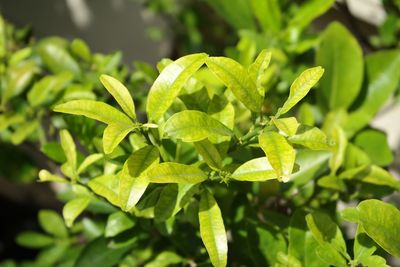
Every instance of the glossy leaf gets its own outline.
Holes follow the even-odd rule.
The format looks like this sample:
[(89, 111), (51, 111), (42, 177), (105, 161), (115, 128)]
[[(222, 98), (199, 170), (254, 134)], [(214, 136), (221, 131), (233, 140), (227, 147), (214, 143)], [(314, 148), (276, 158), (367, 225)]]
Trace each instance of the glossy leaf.
[(104, 131), (103, 136), (103, 143), (104, 153), (107, 154), (111, 154), (114, 150), (119, 144), (129, 133), (137, 128), (137, 126), (131, 125), (112, 124), (108, 125)]
[(220, 169), (222, 168), (222, 159), (219, 152), (215, 146), (207, 139), (203, 139), (205, 140), (194, 142), (194, 145), (197, 151), (202, 158), (211, 168)]
[(109, 105), (101, 102), (90, 100), (74, 100), (66, 103), (57, 105), (54, 109), (54, 111), (59, 112), (77, 115), (82, 115), (87, 117), (93, 119), (100, 121), (107, 124), (117, 124), (129, 126), (133, 126), (133, 123), (128, 116)]
[(297, 130), (300, 125), (295, 117), (293, 117), (277, 119), (273, 117), (271, 119), (274, 124), (279, 130), (280, 131), (285, 134), (285, 135), (290, 137), (296, 134)]
[(222, 217), (221, 212), (213, 196), (208, 190), (204, 190), (201, 196), (199, 211), (200, 233), (203, 242), (206, 248), (210, 258), (212, 264), (216, 267), (223, 267), (227, 265), (227, 254), (228, 250), (226, 233)]
[(178, 95), (181, 89), (187, 81), (204, 63), (208, 55), (203, 53), (198, 54), (194, 54), (182, 57), (167, 66), (161, 73), (152, 86), (148, 95), (146, 110), (150, 121), (156, 122), (159, 120), (172, 104), (174, 100)]
[(123, 212), (119, 211), (109, 215), (106, 225), (105, 230), (105, 237), (113, 237), (131, 228), (135, 225), (134, 221), (126, 214)]
[(89, 204), (90, 202), (90, 198), (88, 197), (80, 197), (69, 201), (66, 203), (62, 211), (65, 222), (68, 227), (72, 226), (75, 220), (86, 208)]
[(39, 212), (38, 219), (39, 217), (39, 222), (43, 230), (49, 234), (50, 234), (57, 237), (64, 238), (68, 236), (68, 233), (63, 220), (57, 213), (51, 210), (42, 210)]
[(292, 172), (294, 166), (295, 156), (295, 151), (291, 145), (287, 141), (284, 137), (279, 134), (275, 132), (265, 132), (259, 136), (259, 142), (260, 146), (265, 153), (267, 157), (269, 162), (275, 171), (278, 177), (278, 180), (285, 182), (289, 181), (289, 177)]
[(119, 195), (119, 199), (120, 205), (123, 210), (128, 211), (132, 209), (138, 202), (148, 186), (149, 182), (146, 176), (140, 176), (143, 172), (152, 166), (158, 164), (159, 160), (159, 153), (156, 147), (150, 146), (145, 146), (132, 154), (125, 163), (122, 171), (120, 174)]
[(316, 60), (317, 64), (325, 68), (325, 74), (321, 81), (321, 87), (320, 94), (329, 109), (344, 108), (349, 108), (359, 93), (361, 88), (363, 77), (363, 64), (362, 51), (357, 41), (346, 28), (337, 22), (333, 22), (327, 27), (322, 36), (321, 44), (316, 56)]
[(118, 198), (119, 181), (118, 177), (115, 175), (110, 175), (112, 174), (108, 175), (103, 175), (95, 178), (91, 180), (87, 183), (88, 187), (95, 193), (100, 196), (104, 197), (106, 199), (111, 203), (114, 205), (119, 206), (119, 196)]
[[(253, 64), (250, 65), (248, 69), (249, 74), (251, 78), (255, 83), (257, 87), (258, 92), (262, 95), (266, 94), (265, 93), (265, 89), (263, 87), (263, 83), (265, 79), (266, 75), (266, 71), (268, 67), (271, 60), (271, 55), (273, 54), (266, 49), (263, 49), (257, 57)], [(259, 2), (265, 2), (266, 4), (266, 1), (260, 1), (256, 0)]]
[(215, 119), (204, 113), (199, 111), (187, 110), (175, 114), (169, 118), (164, 127), (164, 133), (172, 137), (180, 139), (185, 142), (195, 142), (200, 141), (206, 138), (217, 135), (226, 136), (230, 136), (233, 134), (232, 131), (223, 124)]
[(146, 172), (146, 176), (149, 182), (154, 183), (169, 183), (190, 184), (194, 184), (202, 182), (208, 178), (206, 174), (201, 170), (195, 166), (187, 165), (171, 162), (165, 162), (160, 164), (153, 167)]
[(100, 153), (94, 153), (96, 154), (92, 154), (86, 157), (80, 165), (77, 171), (78, 175), (79, 174), (83, 172), (90, 166), (96, 162), (104, 158), (104, 155)]
[(315, 127), (309, 129), (305, 129), (299, 133), (295, 135), (289, 137), (288, 140), (293, 144), (301, 145), (310, 149), (315, 150), (325, 150), (330, 151), (333, 147), (324, 132), (323, 132), (319, 129)]
[(277, 178), (277, 174), (270, 164), (266, 157), (263, 157), (250, 160), (240, 166), (233, 172), (232, 177), (233, 179), (241, 181), (264, 181)]
[(290, 93), (288, 98), (283, 105), (277, 112), (276, 117), (286, 113), (302, 99), (304, 98), (313, 86), (317, 83), (324, 73), (324, 69), (321, 67), (315, 67), (306, 70), (300, 74), (292, 84), (290, 88)]
[(259, 112), (262, 104), (263, 98), (259, 93), (256, 86), (255, 82), (251, 78), (248, 73), (241, 64), (231, 59), (223, 57), (209, 57), (206, 62), (208, 68), (212, 70), (218, 77), (233, 93), (237, 99), (241, 102), (249, 109), (254, 112)]
[(378, 244), (389, 253), (396, 257), (400, 257), (400, 226), (398, 223), (400, 220), (400, 211), (395, 207), (389, 204), (379, 200), (365, 200), (360, 203), (357, 208), (359, 212), (359, 221), (368, 235), (370, 237)]
[(102, 75), (101, 74), (100, 79), (101, 82), (108, 91), (115, 99), (118, 103), (124, 112), (130, 117), (134, 119), (136, 118), (134, 102), (128, 89), (119, 81), (113, 77), (112, 77), (108, 75)]

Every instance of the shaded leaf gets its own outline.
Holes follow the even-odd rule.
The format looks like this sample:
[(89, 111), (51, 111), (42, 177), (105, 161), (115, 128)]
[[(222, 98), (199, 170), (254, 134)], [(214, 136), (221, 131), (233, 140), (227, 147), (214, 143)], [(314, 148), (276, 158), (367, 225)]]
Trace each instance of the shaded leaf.
[(126, 214), (123, 212), (119, 211), (109, 215), (106, 225), (105, 230), (105, 237), (113, 237), (131, 228), (135, 225), (134, 221)]
[(205, 140), (194, 142), (194, 145), (197, 151), (204, 161), (212, 168), (217, 169), (221, 169), (222, 167), (222, 159), (219, 152), (215, 146), (207, 139), (203, 139)]
[(40, 225), (45, 232), (54, 236), (64, 238), (68, 236), (68, 233), (63, 220), (57, 213), (51, 210), (41, 210), (38, 215)]

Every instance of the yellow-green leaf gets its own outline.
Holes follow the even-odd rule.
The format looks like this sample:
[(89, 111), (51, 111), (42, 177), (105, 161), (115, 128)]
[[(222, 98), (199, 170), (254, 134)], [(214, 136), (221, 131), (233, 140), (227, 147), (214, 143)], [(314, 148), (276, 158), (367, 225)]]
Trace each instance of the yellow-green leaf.
[(166, 162), (155, 166), (150, 169), (146, 172), (146, 176), (151, 183), (171, 183), (190, 184), (194, 184), (202, 182), (208, 178), (204, 172), (198, 168), (194, 166), (170, 162)]
[(137, 128), (136, 126), (132, 125), (111, 124), (109, 125), (108, 125), (104, 131), (103, 136), (103, 145), (104, 153), (107, 154), (111, 154), (118, 145), (126, 136), (128, 134), (133, 130)]
[(283, 136), (275, 132), (265, 132), (259, 136), (259, 143), (261, 147), (265, 153), (271, 165), (276, 172), (278, 179), (284, 182), (288, 181), (293, 169), (295, 160), (295, 151), (291, 145), (287, 141)]
[(227, 265), (227, 255), (228, 249), (227, 242), (227, 238), (223, 221), (220, 209), (213, 196), (208, 190), (204, 190), (201, 195), (199, 211), (200, 235), (208, 253), (212, 264), (216, 267), (223, 267)]
[(233, 179), (241, 181), (264, 181), (277, 178), (277, 174), (270, 164), (266, 157), (260, 157), (262, 158), (257, 158), (246, 162), (236, 169), (232, 175)]
[(67, 180), (61, 177), (50, 173), (49, 171), (45, 170), (41, 170), (38, 175), (39, 177), (40, 182), (47, 182), (51, 181), (52, 182), (59, 182), (63, 183), (67, 182)]
[(195, 54), (182, 57), (165, 67), (152, 86), (148, 95), (146, 110), (150, 121), (158, 121), (168, 109), (178, 95), (181, 89), (187, 81), (204, 63), (208, 55), (203, 53)]
[(277, 119), (274, 117), (272, 117), (272, 121), (277, 128), (283, 133), (287, 136), (290, 136), (288, 137), (295, 135), (299, 126), (300, 125), (295, 117), (293, 117)]
[(124, 112), (130, 117), (134, 119), (136, 118), (135, 109), (134, 103), (129, 91), (121, 82), (114, 78), (108, 75), (102, 75), (101, 74), (100, 79), (101, 82), (108, 91), (114, 98), (118, 103)]
[(77, 171), (78, 175), (79, 174), (83, 172), (90, 166), (97, 161), (101, 159), (103, 159), (104, 155), (100, 153), (94, 153), (96, 154), (92, 154), (86, 157), (82, 163), (80, 165)]
[(185, 142), (195, 142), (200, 141), (211, 136), (219, 135), (224, 136), (230, 136), (233, 134), (232, 131), (223, 124), (205, 113), (198, 111), (191, 110), (187, 110), (175, 114), (169, 118), (164, 127), (164, 133), (171, 137), (181, 139)]
[(303, 98), (305, 97), (310, 90), (319, 80), (322, 76), (324, 72), (323, 68), (319, 66), (319, 67), (310, 68), (301, 73), (292, 84), (290, 88), (290, 93), (288, 98), (285, 102), (283, 106), (277, 111), (276, 118), (283, 114), (287, 112), (294, 106)]
[(90, 197), (80, 197), (69, 201), (66, 203), (63, 209), (63, 216), (67, 226), (70, 227), (74, 224), (73, 223), (78, 216), (82, 213), (89, 204), (90, 202)]
[(253, 112), (259, 112), (262, 104), (263, 98), (258, 91), (255, 82), (251, 78), (246, 69), (239, 63), (232, 59), (223, 57), (209, 57), (206, 61), (208, 68), (212, 70), (221, 80), (233, 93), (237, 99)]
[(194, 142), (194, 145), (197, 151), (202, 158), (211, 168), (220, 169), (222, 168), (222, 160), (219, 152), (215, 146), (208, 139), (204, 139), (204, 140), (196, 142)]
[(325, 133), (319, 129), (315, 127), (310, 128), (302, 130), (301, 132), (295, 135), (289, 137), (288, 140), (293, 144), (301, 145), (310, 149), (315, 150), (330, 150), (333, 148), (332, 143), (328, 139)]
[(250, 76), (255, 83), (258, 91), (261, 95), (265, 95), (265, 90), (263, 87), (263, 83), (266, 77), (266, 71), (268, 67), (271, 60), (271, 55), (273, 54), (266, 49), (265, 49), (260, 52), (260, 53), (254, 62), (254, 63), (249, 66), (248, 71)]
[(117, 175), (105, 175), (94, 178), (87, 183), (88, 187), (95, 193), (100, 196), (104, 197), (106, 199), (112, 204), (118, 206), (119, 206), (119, 195), (118, 197), (119, 191), (118, 193), (119, 187), (119, 179)]
[(54, 109), (54, 111), (59, 112), (77, 115), (82, 115), (87, 117), (93, 119), (100, 121), (107, 124), (109, 124), (134, 125), (130, 118), (123, 113), (111, 106), (102, 102), (90, 100), (74, 100), (61, 104), (57, 105)]
[[(77, 158), (76, 147), (73, 139), (70, 133), (66, 130), (62, 130), (60, 133), (60, 139), (61, 145), (67, 159), (67, 163), (74, 176), (77, 168)], [(77, 177), (70, 177), (75, 179)]]

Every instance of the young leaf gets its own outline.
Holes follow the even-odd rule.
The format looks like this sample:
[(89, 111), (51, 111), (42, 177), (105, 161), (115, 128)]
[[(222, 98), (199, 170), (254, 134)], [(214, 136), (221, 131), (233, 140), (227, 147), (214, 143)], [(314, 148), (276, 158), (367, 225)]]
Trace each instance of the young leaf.
[(113, 237), (131, 228), (135, 225), (135, 222), (126, 214), (123, 212), (119, 211), (109, 215), (106, 225), (105, 230), (105, 237)]
[(277, 174), (270, 164), (266, 157), (263, 157), (254, 159), (248, 161), (237, 168), (232, 175), (233, 179), (241, 181), (255, 181), (259, 182), (277, 178)]
[(203, 53), (198, 54), (194, 54), (182, 57), (167, 66), (161, 73), (152, 86), (148, 95), (146, 110), (150, 121), (157, 122), (169, 108), (187, 81), (204, 63), (208, 55)]
[(51, 173), (46, 170), (42, 169), (44, 170), (39, 171), (39, 174), (38, 174), (40, 182), (48, 182), (50, 181), (55, 182), (59, 182), (64, 183), (68, 181), (59, 176), (51, 174)]
[(148, 179), (145, 175), (141, 176), (147, 169), (159, 163), (159, 153), (157, 148), (153, 146), (146, 146), (134, 152), (127, 160), (124, 165), (122, 172), (120, 173), (119, 194), (119, 200), (121, 208), (125, 211), (130, 211), (138, 202), (145, 191), (149, 183)]
[(69, 201), (66, 203), (62, 211), (65, 222), (68, 227), (71, 227), (76, 218), (82, 213), (89, 204), (90, 202), (90, 198), (88, 197), (80, 197)]
[(337, 170), (339, 169), (343, 162), (345, 154), (348, 141), (343, 129), (338, 126), (333, 129), (332, 136), (332, 140), (334, 141), (335, 145), (332, 149), (333, 152), (331, 157), (329, 161), (329, 165), (331, 170), (331, 175), (336, 174)]
[(104, 131), (103, 136), (103, 145), (104, 153), (107, 154), (111, 154), (114, 150), (125, 137), (132, 131), (138, 127), (133, 125), (109, 124)]
[(237, 99), (241, 102), (249, 109), (254, 112), (259, 112), (262, 104), (263, 98), (259, 93), (256, 86), (255, 82), (251, 79), (248, 73), (241, 64), (229, 58), (221, 57), (209, 57), (206, 61), (208, 68), (212, 70), (221, 80), (233, 93)]
[[(233, 130), (234, 126), (235, 118), (235, 110), (232, 104), (226, 100), (226, 98), (216, 95), (214, 95), (209, 104), (207, 113), (213, 118), (219, 121), (229, 128), (229, 129)], [(210, 136), (209, 140), (213, 143), (217, 144), (231, 140), (231, 136), (223, 136), (217, 135), (215, 136)]]
[(59, 112), (77, 115), (82, 115), (102, 122), (108, 124), (133, 125), (133, 123), (130, 118), (123, 113), (111, 106), (102, 102), (95, 101), (91, 100), (75, 100), (65, 103), (57, 105), (54, 109), (55, 112)]
[(68, 237), (68, 233), (63, 220), (57, 213), (51, 210), (42, 210), (39, 212), (38, 219), (39, 217), (39, 222), (43, 230), (49, 234), (50, 234), (57, 237), (64, 238)]
[(208, 190), (204, 190), (201, 195), (200, 205), (199, 210), (200, 234), (203, 242), (206, 248), (210, 258), (212, 264), (216, 267), (222, 267), (226, 266), (227, 262), (227, 255), (228, 249), (227, 242), (227, 238), (221, 212), (212, 194)]
[(274, 117), (271, 118), (271, 119), (275, 126), (282, 132), (287, 136), (291, 137), (291, 136), (295, 135), (299, 126), (300, 125), (295, 117), (293, 117), (277, 119)]
[(100, 80), (101, 82), (108, 91), (115, 99), (126, 114), (133, 119), (135, 119), (136, 118), (135, 109), (134, 103), (129, 91), (121, 82), (114, 78), (108, 75), (102, 75), (100, 76)]
[(91, 180), (87, 183), (88, 187), (96, 194), (105, 198), (111, 203), (114, 205), (119, 206), (119, 199), (118, 195), (119, 181), (118, 177), (115, 175), (102, 175)]
[(204, 161), (212, 168), (217, 169), (221, 169), (222, 167), (222, 160), (218, 150), (217, 149), (208, 139), (204, 139), (204, 140), (196, 142), (194, 142), (194, 145), (197, 151)]
[(290, 93), (288, 98), (285, 102), (283, 106), (277, 111), (276, 118), (283, 114), (287, 112), (294, 106), (303, 98), (304, 98), (313, 86), (317, 83), (324, 73), (324, 69), (321, 67), (315, 67), (306, 70), (300, 74), (292, 84), (290, 88)]
[[(251, 78), (255, 83), (257, 87), (258, 92), (262, 95), (266, 94), (265, 93), (265, 89), (263, 87), (263, 81), (264, 83), (266, 69), (267, 69), (271, 60), (271, 54), (273, 54), (266, 49), (265, 49), (260, 52), (254, 63), (249, 66), (248, 71)], [(261, 2), (265, 2), (263, 1), (258, 1)]]
[(360, 203), (357, 208), (359, 211), (359, 221), (368, 235), (370, 237), (385, 250), (392, 255), (396, 257), (400, 257), (400, 226), (398, 222), (400, 221), (400, 211), (392, 205), (379, 200), (372, 199), (370, 200), (365, 200)]
[(103, 159), (104, 155), (100, 153), (94, 153), (96, 154), (92, 154), (85, 158), (83, 162), (80, 165), (77, 171), (78, 175), (79, 174), (83, 172), (90, 166), (96, 162), (102, 159)]
[[(77, 160), (76, 147), (73, 139), (69, 132), (66, 130), (62, 130), (60, 133), (61, 145), (67, 159), (67, 163), (74, 176), (76, 171), (77, 165)], [(70, 178), (74, 178), (76, 177), (72, 177)]]
[(322, 36), (320, 48), (317, 52), (316, 59), (317, 64), (325, 68), (326, 72), (321, 82), (321, 87), (320, 94), (330, 110), (338, 108), (348, 108), (353, 102), (359, 93), (361, 88), (363, 77), (363, 63), (362, 50), (354, 37), (344, 26), (337, 22), (333, 22), (327, 27)]
[(208, 178), (206, 174), (201, 170), (195, 166), (187, 165), (171, 162), (166, 162), (155, 166), (150, 169), (146, 172), (146, 176), (150, 183), (171, 183), (190, 184), (194, 184), (202, 182)]
[(329, 151), (333, 148), (330, 144), (327, 137), (324, 132), (323, 132), (319, 129), (315, 127), (313, 127), (309, 129), (304, 129), (304, 132), (299, 133), (288, 138), (289, 141), (294, 144), (301, 145), (310, 149), (315, 150), (325, 150)]
[(172, 137), (180, 139), (185, 142), (195, 142), (200, 141), (211, 136), (219, 135), (226, 136), (230, 136), (233, 134), (232, 131), (219, 121), (200, 111), (187, 110), (175, 114), (169, 118), (164, 127), (164, 133)]
[(279, 134), (275, 132), (265, 132), (259, 136), (259, 142), (260, 146), (265, 153), (267, 157), (269, 162), (273, 168), (275, 170), (279, 180), (285, 182), (289, 181), (289, 177), (292, 172), (294, 166), (295, 156), (295, 151), (291, 145), (287, 141), (284, 137)]

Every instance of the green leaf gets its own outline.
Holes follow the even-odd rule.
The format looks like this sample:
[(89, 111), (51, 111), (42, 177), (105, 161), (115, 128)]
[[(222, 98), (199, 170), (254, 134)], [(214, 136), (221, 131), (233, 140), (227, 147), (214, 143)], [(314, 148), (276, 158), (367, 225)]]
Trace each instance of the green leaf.
[(121, 262), (123, 256), (131, 250), (132, 250), (132, 242), (126, 242), (128, 243), (114, 248), (109, 245), (107, 241), (104, 237), (100, 237), (88, 243), (78, 257), (74, 266), (77, 267), (90, 267), (94, 266), (99, 267), (110, 267), (118, 265), (119, 262)]
[[(271, 60), (271, 55), (273, 54), (266, 49), (265, 49), (260, 52), (260, 53), (254, 62), (249, 66), (248, 71), (251, 78), (255, 83), (257, 87), (258, 92), (263, 96), (265, 95), (265, 89), (263, 88), (263, 84), (266, 77), (266, 71), (268, 67)], [(256, 0), (256, 1), (261, 2), (267, 2), (263, 1)], [(269, 16), (265, 16), (263, 17), (267, 17)]]
[(335, 144), (335, 145), (332, 149), (332, 155), (329, 161), (329, 165), (331, 170), (331, 175), (336, 174), (337, 170), (339, 169), (343, 162), (346, 150), (347, 145), (348, 143), (347, 138), (342, 128), (336, 126), (333, 130), (331, 138)]
[(359, 221), (368, 235), (370, 237), (385, 250), (392, 255), (396, 257), (400, 257), (400, 226), (398, 222), (400, 221), (400, 211), (392, 205), (379, 200), (370, 199), (372, 200), (365, 200), (360, 203), (357, 208), (359, 211)]
[[(312, 233), (314, 237), (323, 248), (330, 253), (330, 262), (344, 262), (344, 266), (346, 265), (346, 261), (342, 255), (347, 255), (346, 249), (346, 245), (339, 227), (336, 224), (330, 217), (330, 216), (322, 212), (314, 212), (307, 215), (306, 220), (308, 227)], [(324, 260), (328, 257), (323, 257)]]
[(111, 154), (114, 150), (125, 137), (132, 131), (138, 128), (138, 126), (132, 125), (110, 124), (109, 124), (104, 131), (102, 142), (103, 140), (103, 145), (104, 153), (107, 154)]
[(119, 191), (118, 193), (119, 187), (119, 178), (115, 175), (109, 174), (111, 175), (103, 175), (95, 178), (91, 180), (87, 183), (88, 187), (95, 193), (100, 196), (104, 197), (106, 199), (112, 204), (118, 206), (119, 206), (119, 196), (118, 198)]
[(168, 119), (164, 126), (164, 133), (172, 137), (180, 139), (185, 142), (195, 142), (200, 141), (206, 138), (217, 135), (226, 136), (230, 136), (233, 134), (232, 131), (223, 124), (205, 113), (199, 111), (187, 110), (175, 114)]
[(176, 265), (182, 262), (183, 260), (180, 256), (175, 253), (171, 251), (164, 251), (157, 255), (157, 256), (155, 259), (145, 265), (144, 267), (167, 267), (172, 265)]
[(259, 144), (262, 149), (265, 153), (267, 157), (269, 162), (275, 171), (277, 176), (278, 176), (278, 180), (285, 182), (289, 181), (289, 177), (291, 174), (294, 166), (295, 158), (295, 151), (291, 145), (287, 141), (284, 137), (279, 134), (275, 132), (265, 132), (259, 136)]
[(65, 103), (57, 105), (54, 109), (55, 112), (59, 112), (77, 115), (82, 115), (87, 117), (93, 119), (100, 121), (107, 124), (117, 124), (129, 126), (133, 126), (133, 123), (130, 118), (123, 113), (111, 106), (102, 102), (95, 101), (91, 100), (75, 100)]
[(90, 62), (91, 58), (91, 54), (90, 49), (86, 43), (82, 40), (78, 38), (75, 38), (71, 43), (71, 50), (73, 53), (74, 54), (78, 56), (82, 59), (88, 62)]
[(217, 77), (231, 90), (237, 99), (241, 102), (249, 109), (254, 112), (260, 112), (261, 106), (263, 101), (263, 97), (259, 93), (256, 86), (255, 82), (251, 78), (246, 69), (242, 65), (235, 61), (229, 58), (221, 57), (210, 57), (205, 61), (209, 69), (216, 74)]
[(330, 7), (334, 4), (335, 0), (310, 0), (301, 5), (300, 7), (295, 13), (294, 17), (290, 19), (289, 23), (289, 27), (292, 27), (297, 28), (300, 30), (306, 27), (316, 18), (320, 16), (330, 9)]
[(293, 117), (277, 119), (274, 117), (271, 118), (271, 119), (274, 124), (279, 130), (280, 131), (285, 134), (285, 135), (290, 137), (296, 134), (297, 130), (300, 125), (295, 117)]
[(393, 155), (388, 144), (386, 136), (384, 133), (376, 130), (369, 129), (361, 132), (355, 137), (354, 144), (361, 148), (366, 153), (373, 163), (379, 166), (386, 166), (390, 164), (393, 160)]
[(317, 184), (322, 187), (331, 189), (336, 190), (341, 192), (345, 192), (346, 190), (346, 186), (342, 179), (341, 179), (335, 175), (327, 175), (318, 179)]
[(357, 41), (344, 26), (337, 22), (333, 22), (327, 27), (322, 36), (321, 44), (316, 56), (316, 60), (317, 64), (325, 68), (325, 74), (321, 81), (321, 89), (319, 91), (324, 102), (330, 110), (338, 108), (348, 108), (353, 102), (358, 95), (360, 91), (363, 79), (363, 60), (362, 51)]
[(94, 153), (96, 154), (92, 154), (86, 157), (80, 165), (77, 171), (78, 175), (79, 174), (83, 172), (90, 166), (96, 162), (104, 158), (104, 155), (100, 153)]
[(149, 183), (148, 179), (145, 175), (145, 171), (152, 166), (158, 164), (159, 160), (159, 153), (157, 148), (153, 146), (146, 146), (136, 151), (128, 158), (123, 167), (123, 169), (120, 175), (119, 194), (119, 200), (121, 208), (126, 211), (130, 211), (138, 202), (145, 191)]
[(70, 170), (72, 170), (72, 175), (75, 176), (70, 178), (76, 179), (75, 175), (77, 167), (77, 158), (76, 147), (73, 139), (69, 132), (66, 130), (61, 130), (60, 135), (60, 140), (62, 148), (67, 159), (67, 163), (69, 166)]
[(204, 190), (201, 195), (199, 210), (200, 234), (203, 242), (206, 248), (210, 258), (212, 264), (216, 267), (223, 267), (227, 265), (227, 255), (228, 249), (227, 242), (227, 238), (223, 221), (220, 209), (213, 196), (208, 190)]
[(248, 161), (240, 166), (233, 172), (232, 177), (233, 179), (241, 181), (264, 181), (277, 178), (277, 174), (270, 164), (266, 157), (263, 157), (254, 159)]
[(332, 149), (331, 142), (329, 142), (327, 137), (324, 132), (322, 132), (319, 128), (313, 127), (312, 128), (304, 127), (304, 129), (301, 129), (300, 132), (295, 135), (289, 137), (288, 140), (293, 144), (301, 145), (310, 149), (315, 150), (326, 150), (328, 151)]
[(113, 237), (127, 230), (132, 228), (135, 224), (135, 222), (126, 214), (123, 212), (119, 211), (109, 215), (106, 225), (105, 230), (105, 237)]
[(146, 110), (150, 121), (158, 121), (168, 109), (178, 95), (181, 89), (187, 81), (204, 63), (208, 55), (203, 53), (198, 54), (194, 54), (182, 57), (167, 66), (161, 73), (152, 86), (148, 95)]
[(54, 244), (54, 241), (52, 237), (39, 233), (31, 231), (25, 231), (27, 232), (23, 232), (17, 236), (16, 241), (20, 246), (24, 246), (25, 247), (34, 249), (37, 248), (42, 248)]
[(289, 240), (288, 249), (288, 254), (293, 257), (303, 262), (305, 258), (307, 249), (306, 243), (306, 239), (307, 227), (305, 219), (306, 213), (301, 210), (296, 210), (291, 217), (288, 232), (288, 242)]
[[(281, 11), (278, 0), (251, 0), (252, 9), (255, 16), (259, 22), (264, 32), (269, 32), (277, 34), (281, 28), (282, 20), (282, 16)], [(266, 11), (268, 11), (268, 15), (266, 15)]]
[(12, 135), (11, 138), (11, 142), (15, 145), (17, 145), (21, 143), (31, 135), (37, 130), (39, 126), (39, 122), (36, 120), (32, 120), (34, 121), (29, 121), (22, 123)]
[[(207, 113), (213, 118), (219, 121), (233, 131), (235, 119), (235, 110), (232, 104), (222, 97), (217, 95), (214, 95), (209, 104)], [(217, 144), (231, 140), (231, 136), (224, 136), (216, 135), (214, 136), (210, 136), (209, 140), (213, 143)]]
[(169, 184), (164, 187), (156, 204), (154, 210), (154, 214), (156, 221), (162, 222), (165, 221), (176, 214), (188, 203), (190, 199), (198, 190), (198, 186), (193, 184)]
[(312, 87), (317, 83), (324, 73), (324, 69), (321, 67), (315, 67), (306, 70), (301, 73), (292, 84), (290, 88), (290, 93), (288, 98), (283, 105), (277, 112), (276, 117), (286, 113), (302, 99), (306, 96)]
[(222, 168), (222, 159), (219, 152), (215, 146), (208, 139), (204, 139), (204, 140), (196, 142), (194, 142), (194, 145), (197, 151), (202, 158), (211, 168), (216, 169), (218, 170)]
[(363, 261), (361, 260), (369, 257), (376, 251), (377, 247), (373, 240), (366, 234), (364, 228), (359, 224), (357, 228), (357, 230), (354, 242), (354, 260), (357, 262)]
[(56, 75), (52, 75), (46, 76), (39, 81), (35, 83), (31, 90), (28, 93), (27, 97), (29, 102), (31, 106), (35, 107), (40, 105), (44, 103), (48, 100), (53, 98), (72, 81), (73, 75), (69, 72), (63, 72)]
[(80, 197), (69, 201), (66, 203), (63, 209), (63, 215), (65, 222), (68, 227), (71, 227), (76, 218), (82, 213), (89, 204), (90, 202), (90, 198), (88, 197)]
[(80, 76), (81, 72), (80, 66), (75, 60), (61, 44), (60, 46), (58, 39), (52, 38), (46, 38), (41, 41), (37, 47), (37, 51), (43, 62), (48, 69), (54, 73), (59, 73), (65, 71), (71, 72), (75, 76)]
[(101, 82), (108, 91), (115, 99), (126, 114), (133, 119), (135, 119), (136, 118), (134, 102), (129, 91), (121, 82), (114, 78), (108, 75), (102, 75), (100, 76), (100, 80)]
[(62, 238), (68, 237), (68, 233), (63, 220), (57, 213), (51, 210), (41, 210), (38, 216), (40, 225), (45, 232), (54, 236)]
[(50, 181), (55, 182), (59, 182), (63, 183), (67, 182), (67, 180), (59, 176), (51, 174), (51, 173), (46, 170), (41, 170), (38, 175), (39, 177), (40, 182), (48, 182)]
[(362, 100), (362, 102), (358, 108), (354, 112), (350, 113), (345, 128), (346, 132), (355, 133), (369, 123), (372, 118), (379, 110), (392, 94), (398, 85), (400, 76), (400, 50), (390, 50), (386, 51), (381, 51), (367, 55), (365, 59), (366, 71), (366, 79), (368, 82), (366, 89), (365, 96)]
[(208, 178), (206, 174), (201, 170), (195, 166), (187, 165), (171, 162), (164, 162), (153, 167), (146, 172), (146, 176), (149, 182), (154, 183), (170, 183), (189, 184), (193, 184), (200, 183)]

